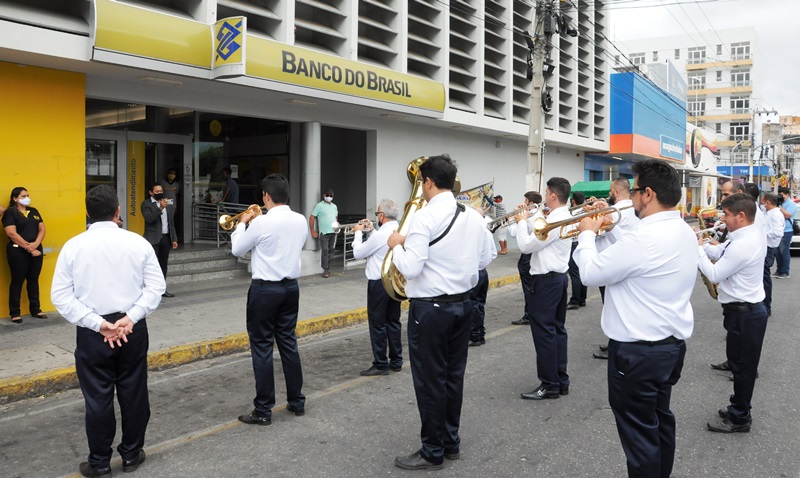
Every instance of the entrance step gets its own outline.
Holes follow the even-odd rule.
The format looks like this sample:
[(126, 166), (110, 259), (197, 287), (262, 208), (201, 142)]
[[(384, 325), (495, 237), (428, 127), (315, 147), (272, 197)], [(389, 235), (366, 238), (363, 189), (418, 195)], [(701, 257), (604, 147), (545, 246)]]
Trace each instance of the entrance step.
[(174, 251), (170, 252), (167, 280), (167, 285), (185, 284), (202, 281), (224, 280), (238, 278), (245, 278), (249, 276), (247, 269), (247, 263), (240, 262), (236, 257), (232, 255), (229, 248), (218, 248), (214, 247), (204, 248), (194, 247), (190, 249)]

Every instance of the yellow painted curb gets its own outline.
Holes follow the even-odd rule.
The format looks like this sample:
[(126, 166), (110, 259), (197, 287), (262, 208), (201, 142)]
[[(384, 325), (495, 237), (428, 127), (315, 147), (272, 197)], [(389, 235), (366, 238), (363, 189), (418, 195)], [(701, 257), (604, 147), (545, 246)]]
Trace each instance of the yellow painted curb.
[[(148, 369), (153, 370), (161, 370), (178, 366), (204, 359), (246, 351), (250, 348), (247, 333), (238, 333), (215, 339), (181, 345), (154, 352), (148, 353)], [(57, 392), (76, 387), (78, 383), (75, 367), (71, 366), (33, 374), (0, 380), (0, 404), (11, 402)], [(367, 309), (365, 307), (313, 318), (298, 322), (295, 335), (302, 337), (326, 332), (367, 321)], [(519, 282), (519, 275), (490, 278), (489, 287), (496, 288)], [(402, 303), (402, 309), (408, 309), (408, 300)]]

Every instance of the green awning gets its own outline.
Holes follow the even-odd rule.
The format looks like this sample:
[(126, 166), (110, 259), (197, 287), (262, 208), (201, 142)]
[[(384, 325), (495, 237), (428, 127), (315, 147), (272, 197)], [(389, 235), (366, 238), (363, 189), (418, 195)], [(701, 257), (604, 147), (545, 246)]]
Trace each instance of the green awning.
[[(587, 199), (592, 196), (603, 198), (607, 197), (609, 192), (612, 181), (610, 179), (605, 181), (588, 181), (578, 182), (572, 185), (572, 192), (578, 191), (583, 193)], [(629, 179), (631, 186), (632, 188), (632, 181)]]

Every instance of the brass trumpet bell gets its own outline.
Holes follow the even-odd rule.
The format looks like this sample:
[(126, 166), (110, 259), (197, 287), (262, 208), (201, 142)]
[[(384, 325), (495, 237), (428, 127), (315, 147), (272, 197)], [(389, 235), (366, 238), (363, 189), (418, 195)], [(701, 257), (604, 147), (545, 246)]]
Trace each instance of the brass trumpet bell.
[(265, 208), (260, 206), (256, 204), (253, 204), (243, 211), (233, 216), (227, 215), (223, 215), (219, 217), (218, 222), (220, 228), (226, 231), (232, 230), (238, 223), (241, 217), (246, 213), (250, 212), (257, 215), (261, 214)]
[(580, 233), (576, 226), (583, 219), (587, 217), (603, 216), (616, 213), (617, 215), (615, 220), (612, 216), (612, 221), (603, 225), (599, 230), (604, 232), (609, 231), (614, 228), (621, 218), (621, 211), (634, 206), (628, 206), (618, 209), (613, 207), (609, 207), (594, 211), (589, 211), (582, 214), (575, 215), (570, 218), (550, 223), (544, 218), (538, 217), (533, 224), (533, 232), (536, 237), (542, 241), (547, 240), (551, 231), (559, 228), (559, 239), (571, 239), (577, 237)]

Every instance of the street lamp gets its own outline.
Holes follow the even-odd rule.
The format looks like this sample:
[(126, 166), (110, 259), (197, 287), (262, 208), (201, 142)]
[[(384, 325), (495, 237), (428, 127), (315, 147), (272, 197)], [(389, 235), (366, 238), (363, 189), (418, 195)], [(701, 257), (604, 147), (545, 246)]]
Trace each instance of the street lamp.
[[(692, 88), (695, 89), (695, 101), (693, 110), (695, 122), (695, 126), (697, 129), (697, 121), (698, 123), (697, 114), (698, 103), (699, 89), (701, 88), (697, 87), (699, 88)], [(699, 84), (700, 86), (703, 83), (699, 78), (695, 77), (689, 77), (690, 82), (695, 82)]]

